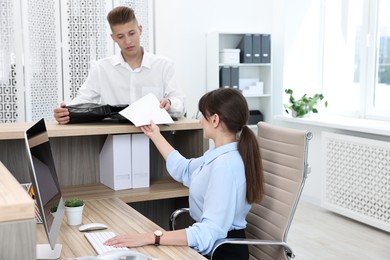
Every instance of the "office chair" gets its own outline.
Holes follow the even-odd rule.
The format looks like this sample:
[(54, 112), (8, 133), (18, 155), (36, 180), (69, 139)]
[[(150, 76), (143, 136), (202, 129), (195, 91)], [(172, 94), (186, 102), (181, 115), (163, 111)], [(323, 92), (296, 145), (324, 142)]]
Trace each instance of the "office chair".
[[(295, 257), (291, 248), (287, 243), (287, 235), (299, 201), (306, 177), (309, 172), (309, 166), (307, 162), (309, 141), (312, 137), (312, 133), (273, 125), (263, 122), (258, 122), (258, 140), (262, 158), (264, 173), (264, 187), (265, 191), (264, 196), (261, 202), (253, 204), (251, 209), (247, 217), (246, 239), (230, 238), (232, 239), (221, 239), (216, 242), (211, 253), (211, 258), (219, 246), (227, 243), (236, 244), (249, 244), (249, 249), (250, 259), (290, 259)], [(171, 228), (174, 228), (175, 223), (175, 219), (181, 212), (188, 212), (188, 209), (180, 209), (171, 214)]]

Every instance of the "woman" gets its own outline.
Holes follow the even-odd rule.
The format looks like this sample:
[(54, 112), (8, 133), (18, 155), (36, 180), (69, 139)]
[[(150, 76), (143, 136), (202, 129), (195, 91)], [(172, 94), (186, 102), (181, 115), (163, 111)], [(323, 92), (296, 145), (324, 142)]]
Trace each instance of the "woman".
[[(204, 255), (209, 255), (216, 240), (223, 238), (241, 238), (245, 237), (246, 218), (252, 203), (261, 200), (263, 193), (263, 174), (259, 148), (255, 135), (247, 126), (249, 112), (246, 100), (239, 91), (227, 88), (221, 88), (205, 94), (199, 101), (199, 110), (202, 114), (201, 122), (204, 133), (204, 138), (213, 140), (215, 147), (208, 150), (200, 158), (187, 159), (171, 146), (161, 134), (157, 126), (152, 121), (150, 125), (141, 127), (142, 131), (149, 137), (167, 162), (167, 170), (174, 179), (189, 187), (189, 199), (190, 215), (197, 222), (186, 229), (164, 232), (160, 234), (129, 234), (117, 236), (107, 241), (107, 245), (119, 247), (136, 247), (150, 244), (173, 245), (188, 245)], [(248, 259), (248, 247), (244, 245), (224, 245), (216, 251), (215, 259)]]

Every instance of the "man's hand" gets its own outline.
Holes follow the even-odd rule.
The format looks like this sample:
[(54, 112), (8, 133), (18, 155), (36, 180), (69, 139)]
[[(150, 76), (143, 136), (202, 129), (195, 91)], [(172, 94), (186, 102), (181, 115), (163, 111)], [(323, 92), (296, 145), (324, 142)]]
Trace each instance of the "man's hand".
[(164, 98), (160, 100), (160, 108), (164, 108), (166, 111), (170, 111), (169, 110), (171, 106), (171, 102), (168, 98)]
[(70, 119), (69, 112), (67, 108), (65, 108), (65, 104), (66, 103), (62, 102), (59, 108), (55, 108), (54, 111), (54, 117), (56, 121), (60, 124), (65, 124), (69, 123)]

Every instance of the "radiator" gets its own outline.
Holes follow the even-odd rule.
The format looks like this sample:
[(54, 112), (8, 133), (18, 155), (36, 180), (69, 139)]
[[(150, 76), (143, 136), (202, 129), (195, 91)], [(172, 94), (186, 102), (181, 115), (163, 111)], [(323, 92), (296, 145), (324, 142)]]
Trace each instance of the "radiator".
[(386, 231), (390, 233), (390, 142), (332, 133), (322, 132), (322, 146), (324, 150), (325, 170), (324, 191), (322, 197), (322, 205), (327, 209), (337, 213)]

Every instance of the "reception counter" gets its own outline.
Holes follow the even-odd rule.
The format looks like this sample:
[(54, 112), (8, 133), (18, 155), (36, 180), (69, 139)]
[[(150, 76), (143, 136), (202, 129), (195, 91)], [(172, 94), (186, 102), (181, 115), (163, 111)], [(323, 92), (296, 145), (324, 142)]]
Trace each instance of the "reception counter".
[[(46, 125), (56, 166), (58, 178), (65, 198), (78, 197), (84, 199), (99, 199), (118, 198), (129, 204), (165, 228), (168, 223), (169, 212), (177, 207), (186, 206), (188, 193), (188, 189), (171, 178), (165, 169), (165, 161), (151, 141), (150, 146), (150, 187), (115, 191), (100, 183), (99, 166), (99, 154), (108, 135), (121, 134), (142, 133), (141, 129), (130, 124), (108, 122), (60, 125), (56, 122), (47, 121)], [(24, 135), (25, 130), (32, 126), (34, 122), (27, 123), (10, 123), (0, 124), (0, 160), (20, 183), (30, 182)], [(184, 156), (188, 158), (197, 157), (203, 154), (208, 148), (208, 142), (203, 139), (203, 130), (198, 120), (190, 119), (181, 119), (170, 125), (161, 125), (160, 128), (162, 133), (171, 144)]]

